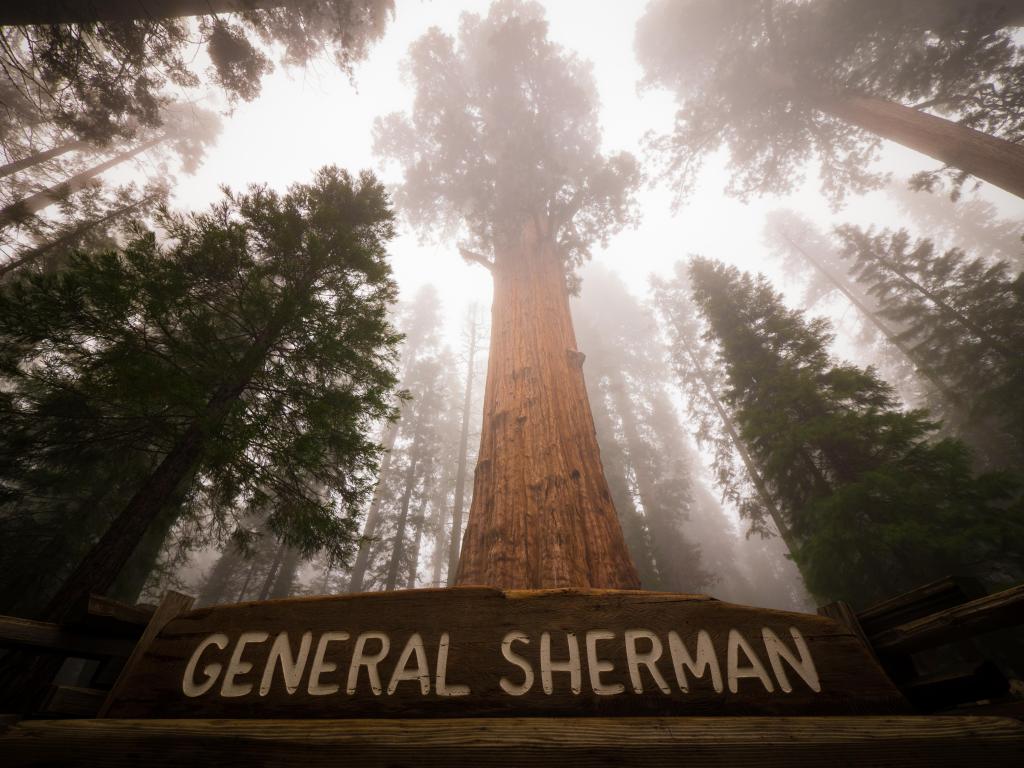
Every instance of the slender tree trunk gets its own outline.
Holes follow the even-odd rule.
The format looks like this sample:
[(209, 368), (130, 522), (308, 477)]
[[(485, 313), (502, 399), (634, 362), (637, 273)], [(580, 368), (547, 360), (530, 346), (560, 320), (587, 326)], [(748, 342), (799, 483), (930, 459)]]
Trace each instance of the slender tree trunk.
[(290, 546), (286, 548), (284, 557), (280, 566), (270, 594), (271, 599), (286, 598), (291, 594), (301, 559), (299, 551), (295, 548)]
[(247, 571), (245, 580), (244, 580), (235, 601), (240, 603), (248, 592), (250, 583), (255, 573), (257, 563), (255, 555), (253, 555)]
[(386, 590), (391, 591), (395, 589), (397, 585), (401, 561), (404, 556), (404, 542), (410, 504), (416, 478), (416, 470), (418, 462), (418, 434), (410, 448), (410, 454), (409, 463), (404, 480), (404, 489), (400, 504), (400, 514), (396, 526), (396, 531), (392, 546), (392, 552), (385, 586)]
[(266, 575), (258, 597), (259, 601), (267, 600), (277, 579), (282, 560), (285, 555), (286, 546), (283, 542), (279, 542), (278, 546), (275, 548), (274, 557)]
[(223, 552), (211, 569), (200, 592), (198, 604), (204, 606), (219, 604), (227, 598), (227, 591), (231, 577), (242, 562), (242, 557), (234, 545), (230, 544)]
[(418, 566), (423, 534), (425, 526), (425, 517), (427, 505), (427, 490), (424, 488), (424, 498), (420, 504), (418, 513), (415, 520), (416, 525), (412, 551), (411, 564), (406, 585), (406, 589), (414, 589), (418, 578)]
[(444, 468), (432, 494), (432, 505), (434, 509), (434, 513), (430, 528), (434, 535), (434, 544), (431, 559), (431, 579), (428, 586), (441, 588), (443, 567), (448, 560), (451, 540), (447, 530), (448, 506), (448, 496), (447, 489), (451, 486), (454, 469), (450, 461), (444, 461)]
[(562, 261), (556, 251), (547, 223), (535, 218), (524, 226), (518, 240), (496, 247), (490, 353), (484, 399), (484, 414), (471, 508), (456, 583), (515, 588), (582, 587), (634, 589), (639, 586), (604, 475), (582, 371), (582, 355), (576, 348)]
[(4, 178), (18, 172), (55, 158), (67, 153), (85, 148), (89, 145), (83, 140), (77, 140), (58, 145), (46, 151), (34, 153), (22, 159), (8, 163), (0, 167), (0, 178)]
[(715, 409), (723, 426), (759, 496), (769, 513), (780, 535), (791, 550), (793, 548), (792, 535), (778, 507), (740, 437), (731, 417), (722, 405), (709, 375), (690, 346), (682, 342), (696, 373)]
[(300, 0), (34, 0), (30, 2), (5, 4), (0, 11), (0, 26), (48, 25), (55, 24), (88, 23), (150, 19), (166, 19), (288, 7), (299, 4)]
[(923, 111), (882, 99), (863, 96), (849, 96), (822, 99), (817, 102), (818, 108), (865, 130), (946, 163), (1005, 190), (1019, 197), (1024, 197), (1024, 145), (1013, 143)]
[(355, 561), (352, 567), (348, 592), (361, 592), (375, 535), (382, 518), (381, 507), (386, 484), (386, 479), (390, 473), (392, 461), (392, 452), (400, 430), (400, 421), (389, 424), (383, 443), (384, 453), (378, 473), (378, 479), (368, 511)]
[(131, 149), (121, 153), (106, 161), (78, 174), (59, 184), (28, 196), (0, 210), (0, 229), (13, 225), (58, 202), (62, 199), (84, 188), (91, 179), (153, 147), (165, 140), (166, 136), (160, 136), (144, 142)]
[(905, 344), (892, 329), (883, 323), (876, 310), (868, 305), (868, 300), (858, 291), (854, 290), (851, 285), (796, 242), (785, 230), (779, 229), (780, 233), (785, 241), (819, 272), (857, 308), (863, 317), (875, 326), (885, 339), (903, 354), (910, 364), (934, 386), (952, 406), (959, 406), (959, 399), (945, 384), (937, 372), (923, 363), (910, 347)]
[(452, 518), (451, 540), (449, 545), (448, 586), (453, 584), (458, 569), (463, 520), (469, 428), (472, 401), (477, 332), (475, 310), (471, 321), (466, 380), (463, 403), (462, 418)]
[(1016, 360), (1017, 356), (1014, 350), (1007, 347), (1004, 343), (992, 336), (989, 331), (975, 323), (964, 313), (952, 306), (941, 297), (914, 279), (892, 261), (883, 258), (878, 260), (883, 266), (898, 277), (904, 282), (934, 304), (938, 309), (951, 317), (968, 331), (974, 335), (993, 351), (998, 353), (1011, 362)]
[[(665, 588), (674, 590), (696, 592), (695, 585), (681, 583), (690, 564), (680, 562), (680, 552), (675, 550), (682, 533), (672, 521), (664, 519), (666, 511), (655, 500), (655, 479), (641, 458), (653, 448), (642, 439), (637, 421), (635, 406), (630, 396), (626, 380), (621, 371), (614, 370), (610, 372), (610, 389), (621, 421), (630, 463), (636, 478), (637, 490), (645, 514), (652, 556)], [(685, 513), (683, 509), (671, 510), (678, 515)], [(693, 564), (699, 572), (699, 564)]]
[(159, 195), (154, 194), (110, 212), (99, 218), (84, 222), (65, 234), (51, 241), (29, 249), (17, 255), (9, 261), (0, 266), (0, 278), (11, 271), (35, 262), (54, 250), (62, 246), (73, 242), (94, 227), (102, 225), (121, 217), (157, 199)]
[[(139, 488), (125, 507), (48, 604), (45, 616), (48, 620), (60, 622), (68, 611), (91, 593), (105, 593), (113, 583), (122, 567), (169, 498), (189, 474), (194, 471), (208, 443), (248, 386), (293, 312), (292, 302), (286, 299), (239, 363), (236, 369), (211, 397), (203, 413), (193, 420), (169, 452)], [(311, 279), (302, 286), (308, 290)]]

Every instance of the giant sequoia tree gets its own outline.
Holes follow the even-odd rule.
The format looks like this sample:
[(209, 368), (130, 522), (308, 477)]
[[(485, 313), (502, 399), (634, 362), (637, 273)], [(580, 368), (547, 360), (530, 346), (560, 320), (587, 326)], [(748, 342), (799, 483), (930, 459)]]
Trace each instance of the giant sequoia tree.
[(601, 155), (595, 87), (588, 66), (547, 39), (547, 25), (539, 5), (506, 0), (494, 4), (486, 18), (464, 14), (456, 40), (434, 28), (412, 46), (408, 68), (417, 94), (411, 115), (389, 115), (377, 125), (377, 152), (396, 159), (405, 167), (405, 181), (395, 200), (414, 224), (445, 235), (462, 234), (465, 257), (488, 268), (494, 280), (490, 353), (484, 399), (484, 417), (471, 507), (457, 581), (511, 587), (589, 586), (634, 587), (637, 583), (603, 472), (569, 310), (567, 280), (589, 253), (589, 247), (632, 219), (630, 191), (637, 182), (638, 170), (631, 155)]
[[(948, 167), (956, 189), (971, 175), (1024, 196), (1024, 125), (1019, 84), (1024, 71), (1024, 60), (1008, 26), (1021, 15), (1007, 3), (947, 3), (764, 0), (655, 0), (638, 26), (636, 47), (648, 80), (675, 89), (681, 102), (674, 133), (659, 140), (669, 171), (684, 191), (691, 186), (704, 156), (722, 146), (728, 147), (733, 174), (730, 190), (742, 196), (789, 190), (801, 180), (804, 164), (816, 158), (824, 191), (834, 199), (881, 182), (869, 165), (884, 138), (936, 158)], [(916, 179), (919, 186), (932, 186), (937, 174), (931, 171)]]

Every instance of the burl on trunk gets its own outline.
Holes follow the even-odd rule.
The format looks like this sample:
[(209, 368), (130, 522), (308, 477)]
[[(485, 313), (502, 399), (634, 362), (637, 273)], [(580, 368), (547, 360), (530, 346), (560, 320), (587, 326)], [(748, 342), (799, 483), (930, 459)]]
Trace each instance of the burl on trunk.
[(456, 583), (513, 588), (583, 587), (639, 589), (639, 578), (630, 559), (603, 470), (582, 371), (583, 355), (577, 351), (565, 279), (565, 269), (546, 222), (535, 218), (524, 226), (518, 239), (497, 247), (492, 271), (494, 283), (490, 352), (484, 400), (483, 426), (471, 508)]

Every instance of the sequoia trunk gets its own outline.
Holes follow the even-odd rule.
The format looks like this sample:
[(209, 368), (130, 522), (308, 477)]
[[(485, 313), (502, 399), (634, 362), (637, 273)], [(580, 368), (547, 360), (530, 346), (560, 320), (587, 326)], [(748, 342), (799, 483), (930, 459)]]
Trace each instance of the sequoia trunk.
[(524, 226), (517, 240), (496, 247), (491, 336), (480, 447), (472, 500), (456, 583), (513, 588), (583, 587), (638, 589), (640, 580), (631, 561), (603, 471), (582, 371), (583, 355), (576, 350), (563, 265), (545, 223), (534, 220)]
[(929, 156), (968, 173), (1020, 197), (1024, 197), (1024, 147), (926, 112), (879, 98), (853, 96), (825, 99), (817, 103), (820, 109), (877, 135)]

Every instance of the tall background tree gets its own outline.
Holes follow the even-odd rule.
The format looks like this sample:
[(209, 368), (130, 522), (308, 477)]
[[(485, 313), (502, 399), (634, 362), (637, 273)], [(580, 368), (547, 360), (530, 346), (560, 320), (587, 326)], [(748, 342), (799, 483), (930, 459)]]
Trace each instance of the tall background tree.
[(581, 350), (587, 355), (584, 365), (590, 399), (594, 410), (602, 458), (630, 550), (645, 588), (663, 591), (702, 592), (712, 585), (713, 578), (704, 567), (701, 547), (690, 526), (697, 509), (692, 468), (686, 461), (678, 421), (666, 387), (667, 372), (654, 318), (631, 297), (620, 279), (596, 265), (587, 269), (581, 299), (572, 304)]
[(457, 40), (434, 28), (412, 46), (408, 66), (416, 96), (411, 114), (384, 117), (376, 129), (377, 152), (400, 163), (406, 175), (395, 199), (411, 223), (443, 237), (461, 236), (464, 256), (490, 270), (494, 283), (490, 349), (481, 440), (471, 508), (456, 581), (514, 587), (584, 586), (635, 587), (638, 583), (604, 476), (569, 311), (569, 280), (592, 246), (633, 219), (630, 192), (640, 175), (632, 156), (601, 154), (595, 87), (587, 65), (547, 39), (547, 25), (540, 5), (503, 0), (493, 4), (487, 16), (463, 15)]
[(972, 572), (994, 584), (1019, 580), (1022, 564), (1019, 556), (1024, 525), (1017, 481), (1001, 474), (974, 475), (967, 446), (951, 438), (930, 440), (935, 426), (922, 411), (902, 411), (889, 388), (873, 371), (833, 360), (827, 351), (831, 338), (826, 323), (788, 309), (766, 281), (707, 260), (695, 258), (691, 264), (694, 298), (719, 349), (729, 379), (725, 398), (747, 450), (785, 515), (790, 547), (813, 594), (863, 605), (951, 572)]

